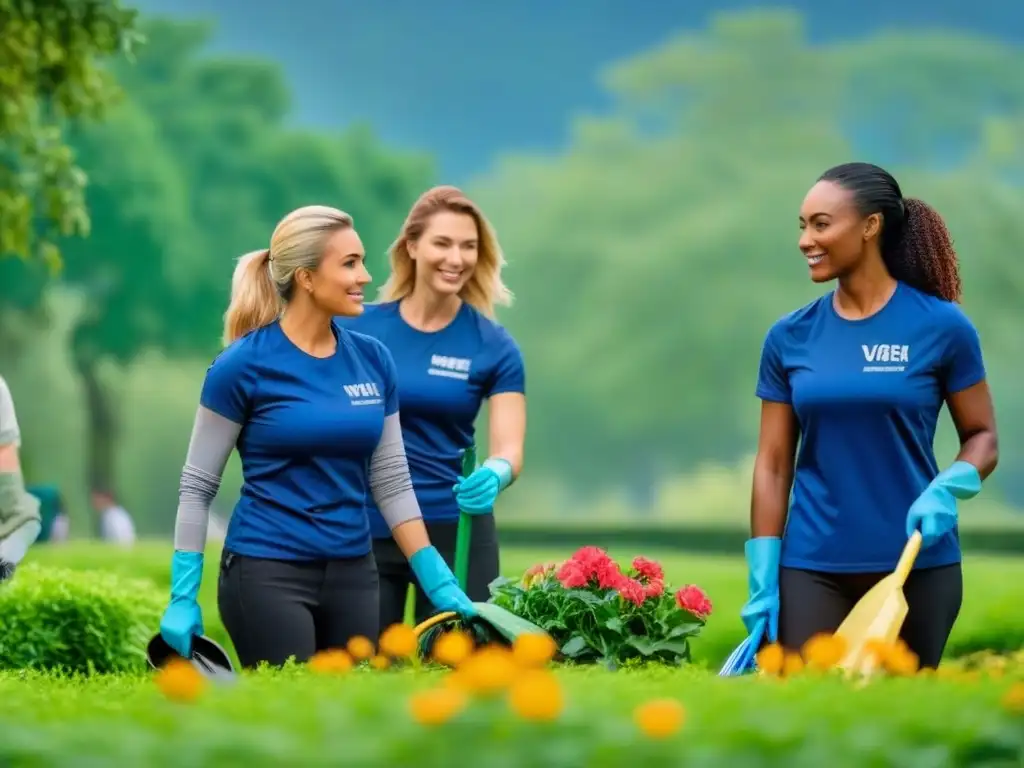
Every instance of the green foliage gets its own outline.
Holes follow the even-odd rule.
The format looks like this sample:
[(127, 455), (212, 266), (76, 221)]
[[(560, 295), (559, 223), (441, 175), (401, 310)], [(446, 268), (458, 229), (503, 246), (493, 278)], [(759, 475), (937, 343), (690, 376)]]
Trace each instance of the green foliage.
[[(481, 768), (526, 764), (540, 768), (703, 765), (754, 768), (783, 765), (858, 768), (871, 765), (907, 768), (1017, 765), (1024, 755), (1024, 722), (1000, 703), (1019, 673), (997, 680), (891, 679), (858, 690), (836, 679), (726, 680), (688, 669), (619, 673), (579, 668), (558, 672), (568, 706), (556, 723), (530, 723), (512, 715), (503, 699), (474, 702), (450, 723), (432, 729), (414, 722), (405, 703), (409, 695), (440, 681), (437, 674), (411, 671), (387, 673), (357, 672), (340, 679), (293, 668), (247, 675), (238, 685), (214, 688), (192, 707), (166, 701), (147, 678), (66, 679), (35, 675), (17, 677), (0, 673), (1, 726), (0, 759), (19, 765), (117, 764), (177, 768), (182, 765), (323, 766), (345, 763), (362, 766), (452, 766), (469, 762)], [(686, 717), (680, 732), (660, 741), (644, 736), (632, 720), (637, 705), (664, 697), (682, 702)]]
[(3, 65), (0, 80), (0, 152), (4, 161), (0, 163), (0, 256), (34, 257), (55, 268), (59, 263), (58, 238), (88, 234), (89, 220), (83, 197), (85, 179), (64, 136), (67, 121), (98, 118), (118, 94), (103, 64), (106, 59), (129, 51), (137, 38), (134, 29), (135, 13), (115, 0), (91, 0), (42, 3), (2, 0), (0, 4), (0, 61)]
[(0, 588), (0, 668), (54, 670), (70, 673), (103, 673), (137, 671), (146, 667), (144, 650), (156, 627), (166, 601), (163, 595), (147, 581), (127, 578), (99, 570), (79, 571), (62, 568), (45, 568), (30, 564), (18, 570), (14, 578)]

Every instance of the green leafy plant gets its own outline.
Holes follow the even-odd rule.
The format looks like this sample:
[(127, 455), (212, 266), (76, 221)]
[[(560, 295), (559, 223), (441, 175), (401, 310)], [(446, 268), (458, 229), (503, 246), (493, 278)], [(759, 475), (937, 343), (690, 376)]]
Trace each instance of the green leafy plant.
[(672, 664), (689, 662), (691, 658), (690, 641), (699, 634), (712, 610), (712, 603), (699, 587), (689, 584), (673, 592), (666, 582), (663, 567), (656, 561), (637, 556), (625, 571), (604, 550), (597, 547), (583, 547), (561, 565), (543, 564), (532, 567), (518, 580), (500, 578), (491, 583), (493, 602), (547, 631), (557, 641), (562, 659), (583, 663), (602, 663), (610, 667), (638, 661)]
[(52, 670), (70, 673), (105, 673), (141, 670), (146, 668), (145, 647), (158, 626), (165, 601), (163, 594), (151, 583), (102, 572), (75, 571), (29, 564), (17, 571), (14, 578), (0, 587), (0, 668)]

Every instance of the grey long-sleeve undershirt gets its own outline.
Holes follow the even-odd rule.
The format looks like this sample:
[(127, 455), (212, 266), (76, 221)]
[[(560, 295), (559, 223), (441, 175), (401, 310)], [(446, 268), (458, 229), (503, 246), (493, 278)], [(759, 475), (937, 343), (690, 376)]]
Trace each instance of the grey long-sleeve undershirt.
[[(196, 415), (185, 464), (181, 476), (174, 545), (176, 550), (203, 552), (206, 542), (210, 507), (219, 489), (224, 469), (241, 431), (240, 425), (200, 406)], [(391, 530), (405, 522), (422, 517), (413, 489), (402, 436), (399, 416), (397, 412), (385, 418), (381, 437), (370, 461), (369, 482), (375, 503)]]

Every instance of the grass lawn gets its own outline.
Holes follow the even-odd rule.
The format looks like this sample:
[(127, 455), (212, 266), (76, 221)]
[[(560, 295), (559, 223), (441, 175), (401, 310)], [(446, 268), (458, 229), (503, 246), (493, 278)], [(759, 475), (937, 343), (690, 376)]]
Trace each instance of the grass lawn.
[[(859, 689), (837, 679), (722, 679), (698, 670), (608, 672), (596, 669), (569, 669), (556, 672), (566, 704), (555, 722), (528, 722), (512, 712), (506, 696), (473, 700), (450, 721), (440, 725), (421, 725), (412, 715), (410, 695), (439, 684), (442, 673), (407, 671), (355, 671), (339, 677), (299, 669), (249, 675), (232, 687), (209, 689), (194, 705), (168, 701), (149, 677), (136, 676), (75, 680), (0, 672), (0, 763), (15, 766), (141, 765), (152, 766), (444, 766), (615, 766), (631, 765), (800, 766), (1017, 766), (1024, 753), (1024, 717), (1008, 708), (1011, 679), (884, 679)], [(682, 704), (682, 727), (664, 739), (651, 739), (634, 721), (637, 705), (664, 697)]]
[[(709, 593), (715, 610), (693, 648), (699, 664), (683, 669), (607, 670), (569, 667), (509, 674), (506, 687), (491, 696), (453, 694), (447, 673), (426, 669), (353, 670), (337, 675), (302, 666), (243, 675), (233, 686), (206, 686), (193, 702), (174, 701), (150, 674), (136, 673), (65, 677), (50, 673), (0, 668), (0, 766), (329, 766), (553, 766), (777, 766), (1021, 766), (1024, 762), (1024, 664), (1012, 660), (978, 674), (950, 664), (937, 675), (881, 679), (859, 686), (832, 676), (808, 673), (787, 680), (761, 677), (721, 679), (713, 671), (743, 634), (737, 613), (745, 597), (746, 575), (741, 559), (611, 550), (620, 562), (640, 553), (660, 560), (673, 587), (695, 582)], [(101, 642), (116, 616), (85, 605), (58, 606), (79, 596), (118, 603), (118, 611), (141, 610), (155, 625), (167, 590), (170, 545), (150, 542), (128, 552), (94, 543), (35, 549), (23, 582), (0, 593), (0, 659), (4, 641), (44, 645), (60, 633), (59, 621), (77, 621), (89, 629), (73, 647)], [(967, 595), (950, 653), (1024, 647), (1024, 615), (1018, 602), (1024, 580), (1024, 560), (970, 558), (965, 566)], [(210, 552), (202, 595), (208, 634), (226, 641), (215, 609), (217, 552)], [(563, 560), (569, 551), (503, 551), (503, 573), (517, 575), (534, 563)], [(145, 580), (131, 583), (96, 579), (94, 588), (82, 569)], [(523, 706), (548, 710), (540, 721), (525, 718)]]

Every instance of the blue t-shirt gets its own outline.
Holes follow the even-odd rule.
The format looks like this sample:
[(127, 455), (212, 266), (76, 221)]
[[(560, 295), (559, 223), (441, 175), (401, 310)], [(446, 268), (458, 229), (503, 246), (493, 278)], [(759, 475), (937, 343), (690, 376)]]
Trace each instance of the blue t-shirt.
[[(376, 338), (388, 347), (396, 364), (403, 436), (415, 493), (425, 520), (433, 522), (449, 522), (458, 520), (459, 510), (452, 490), (461, 471), (461, 452), (474, 442), (475, 424), (483, 399), (500, 393), (525, 392), (524, 364), (519, 348), (506, 330), (464, 301), (452, 323), (439, 331), (425, 332), (412, 328), (400, 315), (398, 301), (365, 306), (363, 315), (355, 318), (338, 318), (346, 327)], [(375, 507), (371, 507), (371, 526), (374, 537), (390, 537), (390, 531)]]
[(331, 357), (320, 359), (303, 352), (288, 339), (277, 321), (254, 331), (228, 346), (209, 367), (201, 394), (201, 405), (242, 426), (237, 443), (243, 474), (241, 494), (228, 526), (224, 547), (244, 556), (290, 560), (330, 559), (363, 556), (371, 549), (367, 508), (370, 503), (369, 460), (382, 435), (384, 418), (398, 410), (394, 364), (386, 348), (374, 339), (333, 326), (338, 346)]
[[(832, 292), (777, 321), (767, 334), (762, 353), (756, 394), (763, 400), (792, 404), (801, 431), (781, 560), (782, 566), (829, 572), (879, 572), (893, 570), (906, 543), (906, 519), (909, 507), (939, 472), (932, 445), (945, 397), (981, 382), (986, 374), (977, 331), (957, 305), (923, 293), (901, 282), (887, 304), (873, 316), (855, 321), (842, 319), (834, 309)], [(956, 530), (917, 556), (916, 568), (958, 563), (962, 555)]]

